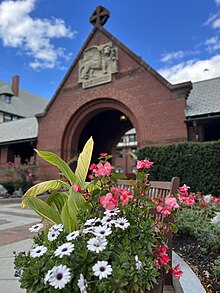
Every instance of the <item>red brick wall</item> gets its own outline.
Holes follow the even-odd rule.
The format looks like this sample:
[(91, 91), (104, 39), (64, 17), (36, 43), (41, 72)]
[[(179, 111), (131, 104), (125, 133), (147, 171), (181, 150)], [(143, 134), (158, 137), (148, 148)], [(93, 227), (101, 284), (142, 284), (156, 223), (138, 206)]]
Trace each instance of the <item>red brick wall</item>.
[[(123, 47), (118, 47), (119, 73), (112, 75), (112, 82), (107, 84), (101, 85), (86, 89), (82, 89), (82, 85), (78, 83), (78, 63), (69, 71), (63, 84), (50, 104), (46, 114), (42, 117), (39, 117), (39, 132), (37, 148), (41, 150), (48, 150), (63, 156), (65, 160), (70, 158), (71, 149), (76, 147), (79, 137), (81, 131), (88, 120), (89, 115), (103, 109), (117, 109), (125, 113), (132, 123), (136, 130), (137, 134), (138, 148), (147, 145), (170, 144), (168, 143), (187, 141), (187, 130), (184, 121), (185, 95), (185, 91), (181, 90), (171, 90), (133, 58), (127, 54)], [(100, 31), (98, 29), (86, 46), (88, 47), (102, 44), (112, 41), (114, 47), (118, 45), (114, 41)], [(43, 164), (40, 170), (43, 178), (50, 178), (57, 177), (59, 171), (45, 163), (38, 158), (39, 163)]]

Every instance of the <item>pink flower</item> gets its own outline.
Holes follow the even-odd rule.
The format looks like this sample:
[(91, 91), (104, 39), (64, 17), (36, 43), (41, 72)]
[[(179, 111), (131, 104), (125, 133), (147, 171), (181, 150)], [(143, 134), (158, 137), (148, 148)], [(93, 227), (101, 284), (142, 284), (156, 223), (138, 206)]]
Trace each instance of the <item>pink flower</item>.
[(127, 189), (124, 190), (122, 190), (120, 198), (120, 200), (122, 204), (122, 206), (127, 205), (128, 205), (130, 197), (131, 198), (133, 198), (132, 192), (131, 194)]
[(181, 269), (179, 264), (177, 264), (173, 269), (172, 267), (171, 271), (174, 276), (175, 277), (180, 278), (183, 274), (182, 270)]
[(171, 209), (175, 209), (179, 208), (179, 206), (177, 202), (176, 198), (168, 196), (165, 198), (165, 203), (166, 205), (171, 207)]
[(100, 156), (105, 157), (107, 156), (107, 153), (101, 153)]
[(76, 185), (78, 184), (73, 184), (72, 187), (76, 192), (81, 192), (81, 190), (80, 186)]
[(91, 174), (89, 174), (88, 177), (91, 181), (92, 180), (94, 179), (94, 176)]
[(167, 264), (170, 260), (169, 256), (167, 254), (167, 250), (165, 246), (164, 245), (160, 247), (159, 248), (154, 250), (154, 253), (156, 257), (155, 262), (156, 260), (156, 267), (160, 267), (161, 265), (163, 266)]
[(110, 176), (112, 168), (113, 169), (115, 168), (112, 166), (111, 165), (109, 162), (107, 162), (103, 165), (102, 163), (97, 164), (95, 169), (93, 169), (95, 176), (98, 177)]
[(183, 202), (185, 205), (189, 206), (194, 204), (195, 203), (195, 199), (194, 196), (189, 196), (191, 197), (184, 197)]
[(120, 188), (113, 186), (111, 188), (111, 192), (113, 192), (116, 196), (117, 194), (117, 196), (121, 194), (122, 190)]
[(96, 164), (94, 163), (90, 165), (89, 170), (91, 170), (91, 171), (95, 169), (96, 168)]
[(183, 192), (187, 192), (190, 187), (185, 184), (181, 187), (179, 187), (179, 190)]
[(145, 169), (143, 168), (149, 169), (153, 164), (153, 162), (151, 162), (145, 159), (146, 160), (138, 160), (137, 163), (136, 168), (139, 169)]
[(111, 193), (107, 193), (106, 195), (102, 196), (99, 200), (103, 207), (107, 210), (114, 210), (117, 205), (118, 207), (118, 198), (117, 196), (113, 196), (113, 194)]
[(91, 194), (86, 193), (84, 194), (83, 195), (84, 199), (87, 199), (85, 200), (89, 199), (90, 195)]

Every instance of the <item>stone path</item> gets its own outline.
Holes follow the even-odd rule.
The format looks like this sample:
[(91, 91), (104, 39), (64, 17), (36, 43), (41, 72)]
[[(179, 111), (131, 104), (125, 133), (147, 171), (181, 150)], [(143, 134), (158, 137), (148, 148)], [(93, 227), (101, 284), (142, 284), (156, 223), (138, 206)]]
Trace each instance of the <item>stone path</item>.
[(13, 251), (26, 251), (30, 249), (32, 242), (31, 238), (35, 235), (27, 229), (35, 223), (39, 222), (39, 217), (31, 210), (25, 209), (21, 209), (20, 203), (5, 204), (0, 201), (0, 260), (1, 266), (0, 289), (0, 293), (8, 293), (6, 292), (18, 293), (25, 292), (25, 290), (19, 288), (19, 284), (18, 279), (14, 278)]

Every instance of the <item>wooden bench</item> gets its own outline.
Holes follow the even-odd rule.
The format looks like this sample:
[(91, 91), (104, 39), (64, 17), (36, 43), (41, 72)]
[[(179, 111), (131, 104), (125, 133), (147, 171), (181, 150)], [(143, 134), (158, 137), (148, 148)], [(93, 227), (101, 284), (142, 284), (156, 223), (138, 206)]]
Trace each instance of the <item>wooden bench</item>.
[[(178, 192), (179, 182), (179, 178), (174, 176), (170, 182), (152, 181), (150, 181), (150, 188), (148, 192), (148, 197), (151, 198), (155, 198), (159, 197), (163, 199), (169, 194), (175, 194)], [(167, 251), (168, 255), (171, 260), (171, 265), (172, 263), (172, 233), (171, 231), (167, 233), (167, 247), (168, 247)], [(129, 182), (129, 180), (118, 180), (118, 187), (122, 189), (128, 188), (128, 190), (132, 190), (132, 183)], [(172, 285), (172, 277), (171, 273), (167, 273), (165, 277), (165, 285)], [(155, 214), (155, 217), (160, 217), (162, 216), (158, 214), (159, 213)]]

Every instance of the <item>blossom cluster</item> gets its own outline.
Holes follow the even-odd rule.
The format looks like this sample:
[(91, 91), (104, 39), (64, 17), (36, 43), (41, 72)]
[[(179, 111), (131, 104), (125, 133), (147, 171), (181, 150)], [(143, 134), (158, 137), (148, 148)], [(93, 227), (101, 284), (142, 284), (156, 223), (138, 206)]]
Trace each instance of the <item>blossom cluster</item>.
[[(83, 293), (92, 292), (109, 292), (110, 285), (114, 291), (116, 279), (123, 283), (117, 292), (121, 292), (120, 288), (127, 289), (127, 286), (135, 286), (142, 291), (151, 287), (156, 281), (161, 271), (172, 272), (175, 277), (180, 278), (183, 273), (178, 265), (172, 269), (166, 245), (167, 241), (166, 233), (173, 228), (173, 223), (170, 223), (169, 216), (174, 214), (183, 204), (188, 205), (194, 204), (194, 197), (188, 194), (189, 187), (184, 184), (179, 190), (177, 195), (168, 195), (164, 198), (160, 198), (159, 194), (153, 198), (148, 198), (148, 193), (150, 186), (148, 179), (148, 169), (154, 164), (146, 159), (137, 161), (137, 177), (129, 188), (119, 188), (113, 174), (114, 167), (107, 161), (109, 157), (106, 153), (102, 153), (99, 164), (92, 164), (89, 169), (92, 173), (88, 176), (91, 180), (91, 185), (88, 184), (84, 187), (75, 183), (71, 185), (67, 181), (71, 192), (75, 191), (78, 196), (82, 196), (88, 208), (79, 212), (76, 216), (75, 230), (65, 226), (65, 222), (46, 227), (41, 223), (36, 224), (28, 229), (32, 232), (38, 232), (42, 230), (28, 255), (28, 263), (33, 266), (42, 264), (41, 286), (49, 290), (57, 289), (66, 292), (73, 286), (75, 292), (79, 291)], [(27, 269), (25, 265), (17, 268), (18, 272), (22, 271), (21, 279), (27, 276)], [(152, 219), (149, 215), (153, 208), (160, 216)]]
[[(93, 236), (87, 240), (86, 245), (88, 251), (98, 254), (107, 248), (108, 242), (107, 237), (113, 233), (113, 226), (117, 234), (117, 229), (126, 230), (130, 225), (126, 218), (122, 217), (116, 217), (120, 211), (118, 208), (110, 211), (106, 210), (103, 218), (92, 218), (87, 220), (81, 230), (74, 231), (66, 235), (66, 242), (56, 248), (53, 252), (54, 256), (61, 259), (74, 253), (74, 242), (79, 243), (78, 238), (87, 235)], [(44, 277), (44, 285), (48, 284), (56, 289), (63, 289), (67, 283), (71, 282), (71, 269), (65, 264), (61, 264), (55, 266), (48, 270), (48, 271)], [(98, 260), (92, 267), (93, 274), (100, 280), (107, 277), (112, 274), (113, 268), (106, 260)], [(50, 242), (55, 241), (64, 230), (64, 226), (61, 224), (53, 225), (49, 230), (47, 237)], [(39, 245), (31, 249), (30, 254), (30, 258), (38, 258), (44, 256), (48, 253), (50, 248), (43, 245)], [(80, 291), (86, 293), (88, 285), (87, 282), (82, 273), (80, 273), (80, 277), (78, 280), (78, 286)], [(32, 227), (28, 229), (32, 232), (39, 232), (43, 227), (43, 223), (32, 225)], [(138, 259), (138, 255), (134, 259), (137, 269), (141, 269), (142, 264)]]

